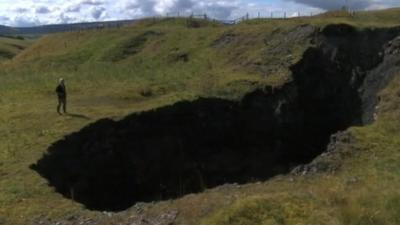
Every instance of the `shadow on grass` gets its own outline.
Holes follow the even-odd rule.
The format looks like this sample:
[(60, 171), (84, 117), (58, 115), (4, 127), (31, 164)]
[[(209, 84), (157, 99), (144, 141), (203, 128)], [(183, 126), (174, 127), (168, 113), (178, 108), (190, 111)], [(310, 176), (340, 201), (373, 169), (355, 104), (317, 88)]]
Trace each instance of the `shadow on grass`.
[(73, 117), (73, 118), (77, 118), (81, 119), (90, 120), (91, 118), (83, 114), (69, 113), (67, 113), (66, 116)]

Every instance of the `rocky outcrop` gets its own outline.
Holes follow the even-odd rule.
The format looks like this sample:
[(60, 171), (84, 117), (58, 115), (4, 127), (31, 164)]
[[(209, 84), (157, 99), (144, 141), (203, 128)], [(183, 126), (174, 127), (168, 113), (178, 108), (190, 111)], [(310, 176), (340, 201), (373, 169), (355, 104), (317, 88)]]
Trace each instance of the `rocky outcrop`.
[(292, 170), (291, 173), (293, 175), (311, 175), (319, 173), (328, 173), (332, 174), (340, 169), (342, 160), (349, 157), (357, 151), (357, 149), (355, 145), (356, 141), (350, 132), (339, 132), (336, 134), (332, 135), (326, 151), (320, 155), (309, 164), (301, 165)]

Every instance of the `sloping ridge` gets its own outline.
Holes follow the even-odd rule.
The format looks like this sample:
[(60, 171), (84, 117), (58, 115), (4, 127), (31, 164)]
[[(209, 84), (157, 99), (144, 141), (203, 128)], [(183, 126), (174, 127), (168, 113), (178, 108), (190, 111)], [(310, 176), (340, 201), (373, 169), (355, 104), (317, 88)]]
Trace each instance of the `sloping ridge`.
[(40, 35), (53, 33), (64, 32), (76, 31), (96, 29), (111, 28), (118, 28), (135, 22), (138, 20), (123, 20), (119, 21), (115, 21), (93, 22), (82, 23), (66, 24), (55, 24), (38, 26), (28, 27), (16, 27), (0, 26), (0, 35)]
[(359, 30), (347, 25), (330, 25), (315, 34), (312, 41), (317, 44), (305, 52), (302, 60), (291, 68), (294, 79), (281, 87), (266, 87), (248, 94), (239, 102), (213, 98), (201, 98), (192, 102), (185, 101), (169, 106), (138, 114), (133, 114), (119, 121), (103, 119), (67, 136), (49, 147), (48, 152), (32, 168), (48, 180), (50, 185), (66, 197), (82, 203), (89, 209), (118, 211), (125, 209), (140, 201), (152, 201), (175, 198), (190, 193), (194, 193), (226, 183), (244, 183), (267, 179), (278, 174), (286, 173), (296, 166), (309, 162), (325, 150), (331, 135), (355, 125), (362, 125), (373, 121), (374, 107), (378, 101), (377, 94), (390, 80), (394, 73), (400, 71), (399, 54), (400, 39), (396, 38), (400, 33), (400, 28)]

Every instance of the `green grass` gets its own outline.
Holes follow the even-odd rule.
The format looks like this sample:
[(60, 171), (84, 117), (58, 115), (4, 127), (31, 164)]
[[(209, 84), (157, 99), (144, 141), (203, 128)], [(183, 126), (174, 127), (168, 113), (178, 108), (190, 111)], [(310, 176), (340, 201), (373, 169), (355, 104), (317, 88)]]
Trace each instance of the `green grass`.
[[(318, 25), (334, 24), (343, 23), (359, 27), (359, 28), (372, 27), (389, 27), (396, 26), (400, 23), (400, 19), (398, 15), (400, 11), (400, 8), (392, 8), (394, 9), (371, 11), (363, 11), (357, 12), (353, 15), (351, 15), (345, 11), (336, 11), (324, 13), (316, 16), (310, 17), (302, 17), (294, 19), (275, 19), (271, 22), (280, 25), (284, 24), (299, 23)], [(266, 21), (270, 21), (270, 19), (254, 19), (256, 20), (245, 21), (244, 24), (258, 24), (263, 23)]]
[[(64, 136), (104, 117), (120, 118), (133, 112), (139, 112), (174, 103), (184, 99), (194, 99), (200, 96), (216, 96), (231, 99), (238, 99), (251, 90), (268, 85), (278, 86), (290, 79), (289, 66), (296, 63), (310, 44), (308, 39), (289, 39), (290, 35), (299, 25), (308, 24), (321, 27), (333, 23), (346, 23), (360, 27), (386, 27), (400, 24), (399, 9), (383, 11), (360, 13), (354, 17), (325, 15), (316, 17), (285, 20), (252, 20), (233, 26), (227, 26), (199, 21), (198, 28), (189, 27), (186, 20), (171, 19), (160, 21), (149, 20), (118, 29), (63, 33), (44, 36), (22, 52), (7, 49), (8, 43), (27, 44), (18, 40), (0, 39), (0, 51), (4, 49), (18, 55), (1, 63), (0, 71), (0, 224), (26, 224), (29, 220), (42, 216), (57, 219), (73, 214), (97, 217), (100, 213), (87, 211), (80, 205), (64, 198), (47, 185), (46, 181), (28, 167), (38, 160), (50, 145)], [(399, 108), (400, 78), (396, 78), (381, 94), (382, 98), (378, 121), (371, 126), (349, 129), (358, 142), (347, 147), (355, 149), (342, 163), (342, 168), (336, 175), (324, 174), (302, 177), (279, 177), (268, 182), (208, 191), (204, 193), (157, 204), (146, 213), (152, 214), (172, 208), (180, 210), (179, 220), (187, 224), (264, 224), (358, 224), (399, 224), (400, 200), (400, 154), (399, 150), (400, 136)], [(56, 100), (53, 90), (59, 77), (65, 78), (69, 94), (69, 112), (88, 116), (89, 120), (66, 116), (59, 117), (55, 112)], [(236, 38), (220, 47), (215, 47), (215, 41), (227, 34), (231, 34)], [(188, 57), (187, 61), (181, 59), (184, 54)]]

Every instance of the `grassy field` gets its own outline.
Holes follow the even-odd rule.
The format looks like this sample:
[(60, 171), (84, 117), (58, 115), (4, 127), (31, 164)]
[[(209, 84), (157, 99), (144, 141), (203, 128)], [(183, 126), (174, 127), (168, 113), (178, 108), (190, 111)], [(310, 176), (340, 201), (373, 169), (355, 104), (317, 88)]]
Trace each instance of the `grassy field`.
[[(133, 112), (139, 112), (202, 96), (214, 96), (229, 99), (238, 99), (250, 91), (267, 85), (278, 86), (291, 79), (289, 67), (299, 61), (305, 50), (311, 45), (307, 38), (291, 39), (297, 28), (306, 24), (322, 27), (334, 23), (347, 23), (361, 28), (370, 27), (390, 27), (400, 25), (400, 10), (394, 10), (360, 13), (353, 17), (340, 14), (327, 14), (316, 17), (285, 20), (253, 20), (232, 26), (228, 26), (200, 21), (188, 21), (183, 19), (147, 20), (118, 29), (109, 29), (55, 34), (42, 37), (30, 46), (28, 42), (0, 37), (0, 224), (24, 224), (39, 218), (59, 219), (74, 215), (86, 217), (102, 217), (102, 213), (85, 210), (83, 206), (64, 198), (47, 185), (47, 181), (28, 167), (38, 160), (50, 145), (64, 136), (104, 117), (119, 119)], [(239, 224), (243, 225), (258, 224), (371, 224), (400, 224), (400, 127), (400, 108), (400, 75), (381, 93), (378, 122), (365, 127), (353, 127), (348, 130), (357, 140), (343, 147), (350, 153), (340, 162), (341, 168), (336, 174), (321, 174), (305, 176), (281, 176), (266, 182), (239, 186), (232, 185), (207, 191), (201, 194), (187, 196), (177, 200), (162, 202), (151, 206), (145, 213), (152, 214), (175, 208), (180, 212), (178, 220), (186, 224)], [(59, 77), (64, 77), (69, 93), (69, 116), (59, 116), (56, 112), (55, 86)], [(2, 50), (17, 55), (7, 60), (1, 59)], [(10, 48), (10, 44), (29, 47), (21, 52)], [(126, 214), (116, 215), (122, 222)]]

